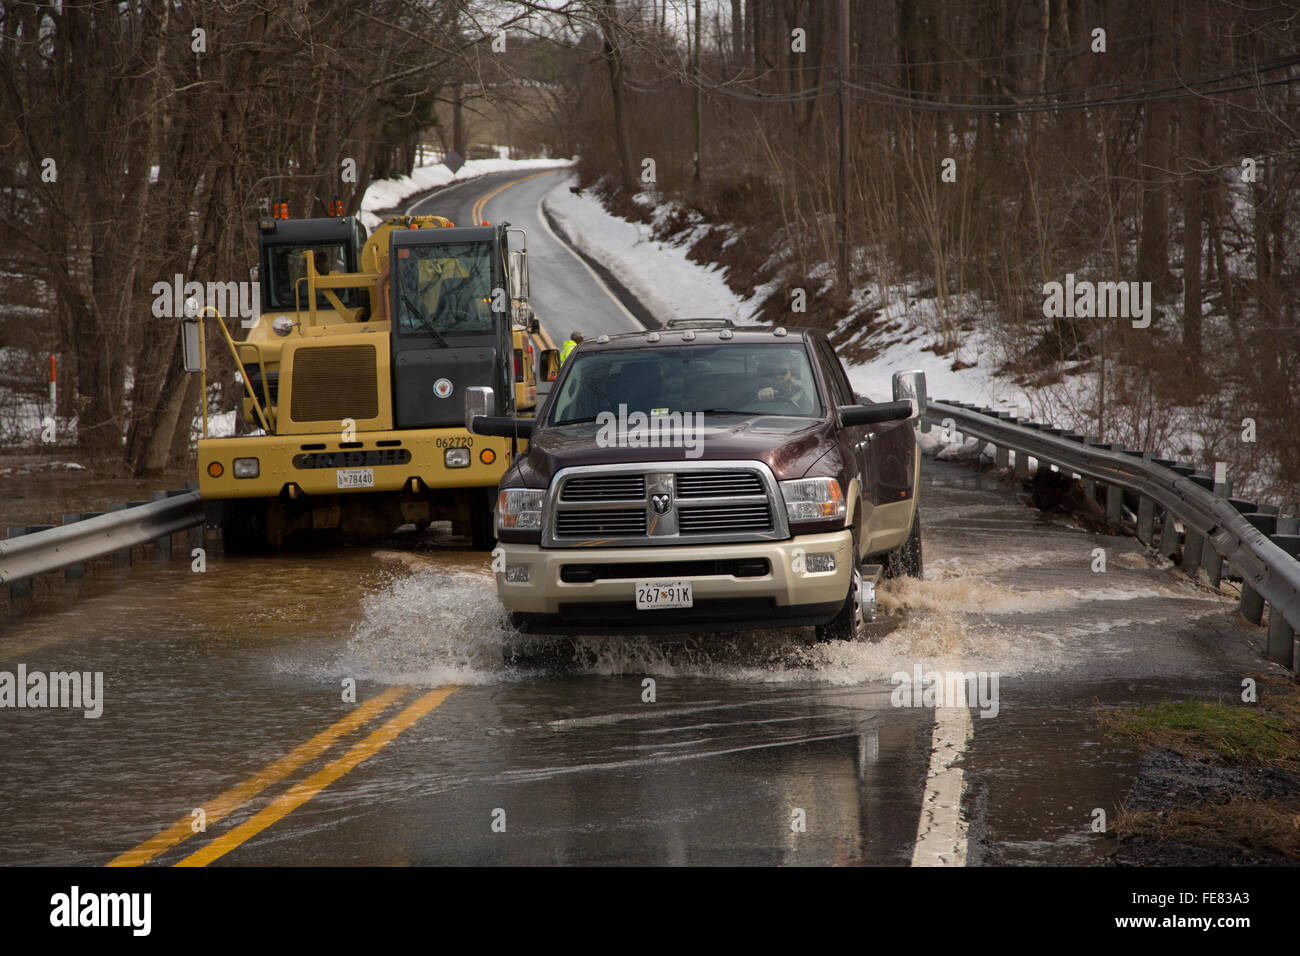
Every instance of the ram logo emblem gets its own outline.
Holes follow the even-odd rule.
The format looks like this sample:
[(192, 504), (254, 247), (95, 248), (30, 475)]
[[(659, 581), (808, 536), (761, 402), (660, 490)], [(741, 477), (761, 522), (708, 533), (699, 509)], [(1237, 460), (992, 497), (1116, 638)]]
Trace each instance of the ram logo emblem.
[(666, 515), (671, 506), (671, 495), (667, 493), (661, 494), (652, 494), (651, 501), (655, 513), (659, 515)]

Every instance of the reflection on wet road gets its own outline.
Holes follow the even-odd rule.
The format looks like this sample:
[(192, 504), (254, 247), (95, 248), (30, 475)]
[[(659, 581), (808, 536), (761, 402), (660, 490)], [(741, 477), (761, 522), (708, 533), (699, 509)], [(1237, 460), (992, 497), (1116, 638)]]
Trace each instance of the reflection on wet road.
[[(77, 596), (10, 621), (0, 641), (0, 669), (102, 671), (106, 701), (98, 720), (67, 710), (0, 710), (0, 864), (102, 864), (145, 846), (129, 863), (625, 863), (910, 864), (923, 815), (950, 798), (959, 801), (939, 840), (970, 842), (967, 862), (1096, 862), (1101, 852), (1088, 827), (1093, 807), (1113, 808), (1133, 775), (1133, 757), (1103, 744), (1086, 710), (1100, 703), (1222, 692), (1258, 661), (1234, 627), (1230, 605), (1150, 561), (1130, 539), (1109, 538), (1047, 523), (1003, 485), (956, 466), (927, 460), (923, 507), (926, 580), (888, 583), (881, 596), (887, 617), (874, 644), (815, 643), (809, 630), (665, 639), (621, 638), (566, 640), (507, 662), (522, 646), (498, 608), (485, 556), (435, 531), (374, 546), (308, 545), (275, 557), (228, 559), (212, 552), (202, 575), (183, 562), (135, 567), (119, 580), (87, 580)], [(895, 677), (917, 669), (1001, 674), (996, 717), (971, 712), (969, 740), (955, 740), (954, 760), (931, 761), (936, 712), (932, 706), (895, 706)], [(936, 764), (961, 772), (956, 798), (947, 797)], [(1094, 547), (1108, 549), (1108, 572), (1090, 571)]]

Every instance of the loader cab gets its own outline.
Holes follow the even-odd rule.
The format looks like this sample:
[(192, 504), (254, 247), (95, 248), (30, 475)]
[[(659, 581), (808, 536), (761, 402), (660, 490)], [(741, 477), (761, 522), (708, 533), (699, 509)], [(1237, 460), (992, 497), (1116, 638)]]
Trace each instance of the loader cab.
[[(354, 273), (358, 271), (359, 255), (366, 238), (366, 228), (354, 217), (331, 217), (299, 220), (265, 218), (259, 220), (259, 278), (263, 313), (293, 312), (296, 308), (307, 309), (305, 251), (313, 254), (316, 271), (323, 275), (331, 272)], [(369, 304), (361, 289), (343, 289), (338, 294), (344, 306), (351, 308)], [(317, 309), (333, 308), (323, 294), (317, 293)]]
[(501, 406), (495, 414), (515, 413), (514, 344), (510, 295), (510, 266), (507, 226), (393, 230), (390, 235), (389, 276), (394, 424), (398, 428), (462, 426), (465, 389), (475, 386), (491, 386)]

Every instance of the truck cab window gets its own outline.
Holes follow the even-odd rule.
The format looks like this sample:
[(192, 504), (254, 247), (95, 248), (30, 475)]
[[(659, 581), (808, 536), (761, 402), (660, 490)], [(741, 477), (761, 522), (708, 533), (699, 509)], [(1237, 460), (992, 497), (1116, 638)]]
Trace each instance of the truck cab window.
[(470, 243), (437, 243), (397, 247), (394, 260), (395, 312), (398, 320), (398, 331), (403, 334), (479, 334), (492, 332), (494, 327), (492, 308), (492, 247), (490, 243), (474, 242)]
[[(306, 265), (304, 253), (311, 252), (315, 260), (315, 268), (318, 274), (348, 271), (345, 247), (342, 243), (323, 244), (297, 244), (271, 245), (266, 248), (266, 275), (263, 281), (268, 285), (270, 309), (275, 310), (291, 310), (295, 308), (295, 289), (302, 301), (298, 304), (304, 309), (308, 307), (306, 300)], [(335, 290), (345, 307), (356, 308), (357, 289)], [(333, 308), (324, 294), (317, 292), (317, 308)]]

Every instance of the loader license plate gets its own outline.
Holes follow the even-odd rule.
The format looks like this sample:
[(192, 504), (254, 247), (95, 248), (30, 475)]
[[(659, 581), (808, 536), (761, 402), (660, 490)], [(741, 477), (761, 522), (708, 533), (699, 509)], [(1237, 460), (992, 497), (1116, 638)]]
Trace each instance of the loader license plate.
[(641, 610), (649, 610), (675, 608), (688, 608), (693, 607), (692, 583), (685, 581), (644, 581), (636, 583), (636, 609)]
[(338, 469), (336, 473), (337, 489), (369, 488), (374, 487), (374, 470), (369, 468), (361, 468), (359, 469)]

